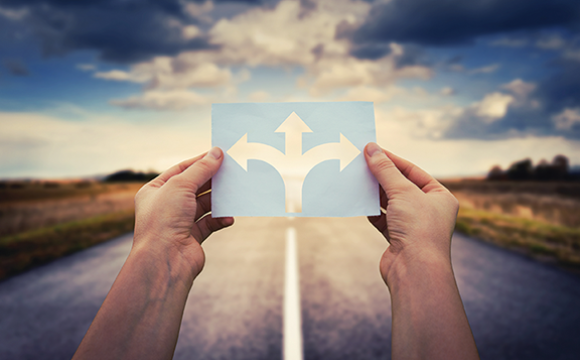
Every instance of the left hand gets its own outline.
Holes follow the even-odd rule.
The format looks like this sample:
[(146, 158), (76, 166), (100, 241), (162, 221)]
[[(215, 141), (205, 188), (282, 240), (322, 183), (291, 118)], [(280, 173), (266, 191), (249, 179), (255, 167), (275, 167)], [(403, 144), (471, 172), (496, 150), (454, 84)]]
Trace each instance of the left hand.
[(194, 279), (201, 271), (205, 262), (205, 256), (200, 244), (213, 232), (232, 225), (234, 221), (233, 217), (213, 218), (210, 213), (211, 205), (211, 179), (219, 169), (223, 160), (223, 151), (215, 146), (207, 153), (185, 161), (167, 170), (141, 188), (135, 198), (136, 221), (133, 248), (141, 250), (149, 250), (159, 253), (176, 255), (186, 260)]

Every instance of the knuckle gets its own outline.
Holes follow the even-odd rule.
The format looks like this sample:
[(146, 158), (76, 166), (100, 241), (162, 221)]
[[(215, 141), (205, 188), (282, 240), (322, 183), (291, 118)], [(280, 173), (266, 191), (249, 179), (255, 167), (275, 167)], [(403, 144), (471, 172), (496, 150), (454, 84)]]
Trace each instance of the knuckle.
[(393, 162), (386, 158), (385, 158), (376, 162), (373, 167), (378, 172), (386, 172), (391, 171), (394, 169), (398, 171), (398, 170)]

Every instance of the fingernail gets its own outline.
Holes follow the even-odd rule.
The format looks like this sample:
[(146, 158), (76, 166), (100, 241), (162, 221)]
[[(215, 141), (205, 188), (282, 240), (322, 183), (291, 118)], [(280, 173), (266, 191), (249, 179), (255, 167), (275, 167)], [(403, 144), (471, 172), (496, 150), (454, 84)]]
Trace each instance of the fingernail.
[(371, 157), (372, 157), (377, 154), (382, 153), (383, 151), (376, 143), (372, 142), (367, 145), (367, 154)]
[(213, 147), (208, 153), (206, 156), (207, 157), (212, 157), (217, 160), (218, 159), (220, 159), (222, 155), (221, 149), (217, 147)]

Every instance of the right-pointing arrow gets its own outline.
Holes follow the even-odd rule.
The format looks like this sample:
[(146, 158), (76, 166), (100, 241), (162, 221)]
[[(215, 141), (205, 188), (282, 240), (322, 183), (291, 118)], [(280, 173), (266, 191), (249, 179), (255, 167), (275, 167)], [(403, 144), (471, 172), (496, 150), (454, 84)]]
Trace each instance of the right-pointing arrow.
[(340, 172), (353, 161), (361, 152), (358, 148), (354, 145), (340, 132), (340, 143), (330, 143), (322, 144), (311, 149), (304, 154), (302, 164), (308, 166), (309, 170), (317, 164), (326, 160), (335, 159), (340, 160)]

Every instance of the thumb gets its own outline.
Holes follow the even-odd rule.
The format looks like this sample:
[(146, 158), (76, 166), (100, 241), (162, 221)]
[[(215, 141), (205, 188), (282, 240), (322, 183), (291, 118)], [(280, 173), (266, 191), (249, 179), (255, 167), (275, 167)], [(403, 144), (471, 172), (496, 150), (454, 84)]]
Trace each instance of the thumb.
[(384, 190), (388, 198), (392, 198), (395, 194), (408, 191), (412, 191), (414, 187), (412, 183), (404, 176), (394, 163), (376, 143), (370, 142), (365, 148), (365, 157), (368, 166), (371, 172), (378, 181)]
[(223, 161), (223, 153), (221, 149), (217, 147), (213, 147), (204, 157), (194, 163), (179, 175), (192, 189), (195, 192), (216, 174)]

